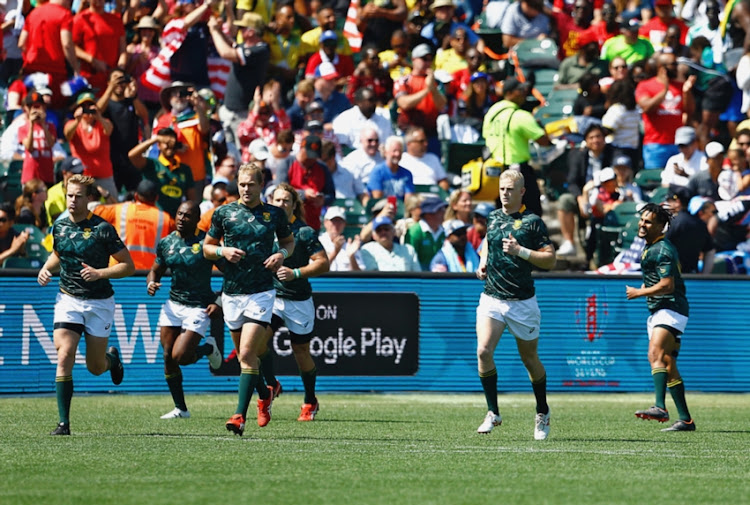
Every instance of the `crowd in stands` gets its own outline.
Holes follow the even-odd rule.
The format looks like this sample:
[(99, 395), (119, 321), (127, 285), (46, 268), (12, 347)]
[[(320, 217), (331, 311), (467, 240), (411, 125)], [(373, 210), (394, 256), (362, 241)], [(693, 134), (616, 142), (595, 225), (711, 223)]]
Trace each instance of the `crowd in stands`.
[[(555, 193), (545, 164), (536, 167), (528, 209), (541, 213), (541, 200), (556, 201), (544, 219), (559, 221), (558, 257), (584, 256), (592, 270), (613, 260), (601, 247), (619, 209), (658, 198), (679, 217), (670, 234), (691, 253), (686, 271), (710, 273), (718, 263), (743, 264), (750, 221), (750, 33), (750, 0), (642, 0), (638, 2), (591, 0), (364, 0), (360, 2), (313, 0), (131, 0), (4, 0), (2, 4), (3, 54), (0, 83), (5, 92), (0, 158), (6, 169), (0, 213), (0, 259), (23, 255), (28, 233), (12, 225), (30, 225), (45, 234), (55, 220), (66, 215), (64, 185), (74, 173), (95, 177), (100, 198), (94, 211), (115, 225), (126, 243), (144, 253), (136, 266), (148, 269), (157, 240), (173, 230), (175, 210), (185, 198), (200, 203), (202, 229), (207, 229), (214, 208), (237, 200), (236, 173), (242, 163), (254, 163), (264, 168), (266, 196), (280, 183), (290, 183), (303, 199), (306, 222), (320, 233), (333, 270), (472, 272), (477, 266), (488, 215), (496, 208), (495, 198), (479, 198), (449, 163), (445, 144), (483, 143), (494, 121), (486, 113), (510, 101), (531, 112), (554, 93), (576, 90), (568, 105), (573, 121), (527, 138), (564, 147), (565, 173)], [(555, 83), (548, 97), (533, 91), (534, 70), (520, 68), (506, 53), (519, 44), (553, 42)], [(516, 169), (505, 155), (506, 142), (528, 144), (511, 126), (511, 112), (506, 133), (495, 136), (480, 165), (499, 160), (498, 170)], [(8, 166), (20, 168), (20, 185), (14, 194)], [(633, 224), (618, 221), (619, 231)]]

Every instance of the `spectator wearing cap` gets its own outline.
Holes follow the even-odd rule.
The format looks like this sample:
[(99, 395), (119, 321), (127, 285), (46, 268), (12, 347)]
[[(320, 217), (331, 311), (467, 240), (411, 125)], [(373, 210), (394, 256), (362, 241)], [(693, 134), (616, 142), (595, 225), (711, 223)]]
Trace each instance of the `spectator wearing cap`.
[(53, 92), (53, 108), (61, 108), (65, 106), (66, 100), (60, 92), (60, 86), (68, 77), (67, 63), (74, 74), (80, 74), (79, 61), (77, 57), (72, 35), (73, 31), (73, 17), (65, 0), (51, 0), (39, 5), (29, 13), (26, 19), (18, 41), (18, 47), (22, 50), (24, 72), (28, 74), (36, 72), (42, 72), (50, 75), (49, 87)]
[(337, 90), (337, 80), (340, 76), (331, 62), (324, 62), (317, 66), (315, 73), (314, 87), (315, 91), (315, 100), (323, 105), (324, 113), (324, 123), (332, 123), (333, 119), (340, 114), (351, 107), (351, 104), (344, 94)]
[(384, 162), (374, 167), (371, 173), (367, 184), (367, 188), (373, 198), (395, 197), (401, 200), (407, 195), (415, 193), (413, 178), (411, 173), (400, 165), (400, 160), (404, 150), (404, 143), (402, 137), (390, 136), (384, 143), (383, 150)]
[(326, 62), (332, 64), (338, 74), (339, 84), (345, 83), (354, 71), (354, 64), (351, 56), (337, 53), (338, 35), (332, 30), (327, 30), (322, 32), (319, 41), (319, 50), (310, 56), (307, 63), (305, 73), (305, 78), (314, 78), (316, 71), (320, 64)]
[(592, 32), (582, 32), (578, 39), (578, 50), (576, 54), (566, 57), (561, 63), (558, 72), (558, 80), (556, 87), (563, 89), (577, 87), (580, 80), (587, 73), (591, 74), (598, 78), (604, 77), (609, 74), (607, 62), (600, 59), (599, 56), (600, 48), (597, 40)]
[(350, 254), (356, 262), (360, 255), (359, 251), (360, 243), (360, 238), (358, 234), (353, 238), (345, 238), (344, 233), (346, 225), (346, 209), (338, 206), (331, 206), (327, 210), (324, 216), (324, 225), (325, 232), (320, 234), (319, 239), (328, 257), (330, 265), (330, 271), (352, 271)]
[(466, 57), (468, 49), (470, 47), (466, 33), (466, 29), (462, 27), (455, 27), (451, 33), (449, 39), (449, 48), (439, 48), (435, 57), (435, 70), (441, 70), (453, 74), (463, 69), (468, 68), (468, 62)]
[(670, 157), (666, 163), (661, 174), (661, 183), (663, 187), (669, 187), (673, 185), (686, 186), (690, 177), (704, 168), (706, 157), (704, 151), (699, 148), (695, 129), (689, 126), (684, 126), (677, 129), (675, 133), (675, 142), (680, 152)]
[(261, 139), (268, 146), (275, 144), (277, 136), (280, 131), (291, 127), (291, 122), (281, 104), (280, 94), (272, 89), (278, 85), (277, 81), (271, 81), (263, 87), (263, 94), (259, 86), (254, 93), (253, 107), (248, 114), (247, 119), (240, 124), (237, 129), (237, 138), (241, 151), (243, 163), (250, 161), (249, 145), (256, 139)]
[(409, 12), (405, 0), (392, 0), (386, 3), (382, 2), (370, 1), (364, 2), (359, 11), (357, 27), (362, 35), (362, 40), (363, 46), (370, 45), (374, 45), (377, 51), (382, 51), (388, 49), (388, 41), (392, 34), (397, 30), (401, 30)]
[(169, 214), (159, 209), (156, 205), (160, 190), (159, 186), (153, 181), (144, 179), (138, 185), (132, 202), (128, 201), (111, 205), (98, 205), (93, 212), (101, 217), (113, 226), (129, 251), (136, 269), (141, 270), (148, 270), (152, 266), (156, 256), (156, 249), (159, 241), (175, 230), (175, 222)]
[(716, 208), (712, 201), (704, 197), (698, 196), (691, 199), (687, 188), (680, 186), (673, 186), (669, 191), (666, 203), (673, 216), (665, 236), (675, 247), (678, 253), (682, 273), (699, 273), (699, 259), (703, 259), (703, 274), (710, 274), (713, 268), (715, 253), (714, 243), (706, 223), (698, 214), (703, 213), (709, 218), (713, 217)]
[(714, 141), (709, 143), (705, 148), (707, 169), (701, 170), (691, 175), (686, 186), (691, 196), (704, 196), (716, 201), (720, 200), (718, 179), (722, 171), (722, 167), (726, 152), (722, 144)]
[(175, 81), (161, 90), (160, 99), (162, 106), (166, 112), (157, 119), (153, 128), (152, 135), (164, 128), (169, 128), (175, 131), (181, 146), (179, 154), (180, 162), (190, 168), (196, 189), (196, 196), (200, 197), (205, 186), (206, 174), (206, 152), (208, 148), (208, 136), (210, 132), (210, 122), (206, 113), (207, 103), (199, 97), (193, 84), (180, 81)]
[(335, 188), (327, 167), (321, 160), (322, 141), (319, 136), (309, 135), (303, 141), (289, 170), (288, 181), (300, 194), (303, 200), (305, 219), (308, 225), (318, 231), (321, 226), (321, 211), (323, 207), (332, 203), (335, 198)]
[(469, 241), (467, 235), (468, 225), (460, 220), (452, 220), (444, 222), (443, 226), (446, 236), (446, 238), (441, 247), (430, 262), (429, 270), (433, 272), (445, 272), (458, 273), (475, 272), (479, 265), (480, 259), (475, 249)]
[(471, 46), (477, 46), (480, 42), (480, 38), (466, 25), (460, 22), (455, 19), (456, 5), (453, 0), (434, 0), (430, 6), (434, 19), (423, 27), (421, 31), (421, 36), (430, 41), (434, 47), (443, 47), (443, 39), (453, 33), (457, 28), (463, 28)]
[(648, 59), (654, 54), (654, 48), (648, 39), (638, 35), (640, 25), (637, 19), (631, 19), (621, 22), (621, 34), (607, 40), (602, 47), (601, 54), (602, 59), (610, 61), (617, 57), (623, 58), (628, 65)]
[(587, 238), (585, 246), (586, 259), (591, 264), (599, 242), (599, 229), (607, 213), (611, 211), (621, 203), (620, 196), (617, 190), (617, 180), (615, 172), (612, 167), (604, 167), (594, 179), (590, 181), (583, 187), (581, 199), (585, 203), (582, 212), (582, 216), (589, 218), (589, 227), (587, 231)]
[(354, 95), (354, 106), (338, 115), (333, 121), (333, 130), (337, 137), (340, 144), (348, 146), (352, 149), (358, 149), (363, 146), (360, 144), (361, 130), (368, 125), (377, 131), (378, 138), (385, 139), (393, 134), (391, 123), (386, 117), (376, 112), (377, 105), (374, 90), (364, 87), (357, 90)]
[(249, 155), (249, 156), (246, 162), (254, 164), (265, 170), (266, 168), (265, 164), (270, 155), (269, 149), (264, 140), (259, 137), (251, 142), (247, 150)]
[(659, 53), (656, 58), (657, 66), (657, 75), (638, 84), (635, 93), (636, 101), (642, 111), (644, 135), (643, 142), (643, 160), (644, 168), (648, 169), (664, 167), (668, 159), (679, 151), (675, 143), (675, 131), (683, 125), (683, 114), (691, 115), (695, 107), (695, 100), (691, 90), (696, 78), (692, 75), (683, 83), (678, 80), (677, 64), (675, 55), (670, 53)]
[(122, 18), (114, 13), (104, 12), (104, 0), (91, 0), (88, 9), (79, 11), (74, 19), (72, 35), (76, 53), (81, 65), (80, 73), (94, 89), (98, 89), (101, 94), (107, 87), (110, 71), (116, 68), (124, 68), (127, 62), (126, 39)]
[(644, 201), (641, 189), (634, 181), (634, 173), (631, 159), (627, 156), (620, 155), (614, 158), (613, 164), (613, 168), (616, 175), (617, 187), (617, 191), (619, 195), (620, 201), (629, 201), (639, 203)]
[[(314, 101), (315, 95), (314, 79), (305, 79), (297, 83), (294, 95), (294, 100), (291, 106), (286, 110), (287, 114), (291, 121), (292, 126), (292, 130), (297, 131), (302, 129), (306, 120), (305, 117), (307, 107)], [(322, 109), (322, 103), (318, 102), (321, 107)]]
[(436, 154), (440, 153), (437, 135), (437, 117), (443, 110), (447, 104), (447, 99), (438, 86), (431, 66), (434, 55), (432, 47), (428, 44), (421, 44), (413, 49), (412, 54), (413, 69), (411, 74), (401, 79), (394, 84), (394, 96), (400, 109), (398, 123), (401, 128), (405, 129), (410, 126), (420, 126), (424, 128), (429, 140), (428, 150)]
[(420, 220), (407, 229), (404, 239), (404, 244), (410, 244), (416, 252), (420, 265), (423, 270), (430, 270), (430, 263), (435, 255), (441, 248), (446, 237), (446, 233), (443, 229), (442, 224), (444, 220), (447, 204), (443, 199), (434, 196), (424, 198), (420, 205), (421, 211)]
[(141, 77), (149, 68), (153, 59), (157, 57), (160, 50), (157, 35), (161, 28), (155, 19), (149, 15), (144, 15), (134, 27), (139, 37), (137, 42), (130, 43), (127, 47), (128, 61), (126, 67), (127, 72), (132, 75), (137, 87), (137, 94), (149, 111), (151, 118), (155, 115), (161, 106), (158, 92), (148, 87), (142, 82)]
[(528, 141), (532, 140), (543, 146), (550, 146), (550, 141), (545, 132), (530, 113), (520, 108), (525, 102), (530, 89), (529, 83), (523, 83), (514, 77), (508, 77), (503, 84), (503, 100), (492, 106), (485, 117), (483, 125), (483, 135), (492, 157), (506, 169), (517, 169), (524, 175), (525, 189), (523, 196), (523, 204), (532, 212), (541, 217), (542, 213), (540, 190), (533, 169), (529, 164), (531, 157)]
[(386, 69), (382, 65), (376, 46), (368, 45), (362, 51), (362, 59), (355, 69), (348, 81), (346, 97), (351, 101), (356, 102), (355, 95), (360, 89), (367, 88), (374, 92), (373, 100), (376, 105), (382, 107), (387, 107), (392, 97), (393, 85), (393, 80)]
[(60, 162), (61, 181), (49, 187), (47, 193), (47, 199), (45, 202), (45, 208), (47, 215), (47, 220), (50, 224), (54, 223), (58, 216), (67, 210), (66, 198), (67, 181), (74, 175), (83, 174), (84, 170), (83, 164), (80, 159), (71, 156)]
[[(409, 244), (401, 244), (394, 240), (395, 232), (393, 221), (388, 216), (379, 216), (372, 221), (372, 232), (374, 240), (363, 245), (360, 250), (361, 261), (363, 266), (362, 270), (371, 271), (408, 272), (418, 272), (422, 270), (414, 248)], [(359, 266), (356, 261), (351, 261), (352, 270), (359, 270)]]
[(494, 206), (486, 202), (480, 202), (475, 208), (472, 215), (472, 224), (467, 231), (467, 237), (470, 243), (478, 252), (480, 251), (487, 233), (487, 221), (490, 213), (495, 210)]
[(96, 180), (96, 184), (106, 190), (102, 196), (117, 195), (119, 192), (114, 182), (112, 162), (110, 156), (110, 136), (113, 131), (113, 123), (108, 119), (103, 117), (96, 103), (94, 93), (84, 92), (79, 95), (75, 103), (73, 118), (66, 123), (64, 129), (65, 137), (70, 144), (71, 154), (80, 159), (84, 167), (84, 175), (91, 176)]
[(242, 44), (232, 45), (221, 30), (221, 21), (215, 17), (211, 17), (208, 22), (208, 27), (215, 47), (220, 56), (232, 63), (231, 69), (228, 76), (223, 105), (219, 109), (219, 116), (227, 132), (231, 132), (232, 139), (236, 138), (238, 128), (246, 116), (251, 101), (257, 89), (264, 84), (270, 59), (270, 50), (268, 44), (263, 39), (265, 27), (262, 17), (254, 12), (245, 12), (239, 20), (234, 21), (234, 26), (241, 28)]
[(341, 158), (342, 149), (337, 136), (333, 130), (332, 124), (328, 123), (324, 123), (325, 112), (319, 102), (314, 101), (308, 107), (308, 112), (306, 115), (306, 122), (301, 130), (294, 132), (294, 144), (293, 151), (296, 152), (304, 138), (309, 135), (315, 135), (320, 137), (322, 141), (327, 141), (333, 143), (335, 147), (337, 159)]
[(470, 84), (463, 94), (463, 97), (456, 102), (457, 108), (465, 107), (465, 115), (473, 119), (472, 123), (476, 125), (476, 130), (481, 130), (481, 123), (492, 105), (497, 102), (498, 98), (495, 93), (494, 87), (491, 84), (491, 79), (487, 73), (476, 71), (470, 77)]
[(50, 185), (54, 183), (54, 166), (52, 149), (56, 141), (56, 130), (53, 124), (47, 120), (47, 113), (45, 103), (40, 93), (33, 91), (24, 98), (24, 109), (25, 119), (18, 128), (17, 141), (23, 145), (24, 149), (21, 183), (24, 184), (33, 179), (39, 179)]
[(341, 31), (337, 30), (337, 18), (334, 10), (330, 5), (322, 3), (316, 14), (318, 26), (302, 34), (301, 38), (300, 57), (309, 55), (319, 50), (322, 33), (326, 31), (334, 31), (337, 36), (337, 44), (336, 53), (344, 55), (351, 55), (352, 51), (348, 41)]
[(654, 6), (655, 16), (639, 28), (639, 35), (648, 39), (656, 51), (661, 50), (665, 45), (665, 41), (669, 27), (676, 26), (680, 29), (679, 39), (679, 43), (684, 45), (688, 30), (687, 25), (680, 19), (674, 16), (674, 6), (671, 0), (654, 0)]
[(384, 159), (380, 152), (380, 139), (378, 131), (374, 126), (366, 125), (360, 131), (360, 147), (346, 155), (341, 162), (341, 165), (354, 175), (353, 176), (366, 186), (369, 182), (370, 175), (375, 167), (380, 164), (384, 163)]
[(323, 141), (321, 152), (321, 160), (327, 167), (331, 176), (335, 190), (335, 195), (336, 199), (356, 199), (360, 201), (362, 205), (366, 205), (369, 198), (365, 187), (360, 180), (345, 168), (339, 165), (336, 159), (336, 149), (334, 144), (328, 141)]
[(450, 184), (447, 178), (447, 174), (439, 158), (434, 154), (427, 151), (428, 140), (423, 128), (419, 127), (410, 127), (405, 134), (406, 150), (403, 154), (399, 163), (401, 166), (411, 172), (414, 185), (438, 185), (446, 191), (450, 191)]
[(514, 46), (520, 42), (527, 39), (544, 38), (549, 37), (550, 31), (550, 19), (544, 12), (544, 4), (543, 0), (520, 0), (522, 1), (512, 3), (506, 10), (500, 28), (502, 34), (503, 46), (509, 48)]

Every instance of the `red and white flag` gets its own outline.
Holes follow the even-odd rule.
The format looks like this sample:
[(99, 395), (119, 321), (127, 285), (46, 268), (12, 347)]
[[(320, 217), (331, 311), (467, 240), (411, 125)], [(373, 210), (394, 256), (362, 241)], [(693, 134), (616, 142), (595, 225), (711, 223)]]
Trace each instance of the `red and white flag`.
[(342, 32), (347, 39), (353, 53), (357, 53), (361, 50), (362, 44), (362, 35), (359, 31), (357, 26), (358, 12), (360, 5), (359, 0), (351, 0), (347, 13), (345, 24)]

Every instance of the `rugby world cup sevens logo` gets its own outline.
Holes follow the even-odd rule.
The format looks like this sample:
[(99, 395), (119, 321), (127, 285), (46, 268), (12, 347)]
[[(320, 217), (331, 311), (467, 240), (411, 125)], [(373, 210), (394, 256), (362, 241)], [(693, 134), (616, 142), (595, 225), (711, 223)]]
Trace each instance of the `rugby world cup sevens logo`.
[(602, 337), (607, 324), (607, 316), (609, 315), (608, 304), (605, 289), (590, 291), (585, 297), (583, 301), (575, 312), (576, 320), (576, 326), (583, 335), (585, 339), (591, 342)]

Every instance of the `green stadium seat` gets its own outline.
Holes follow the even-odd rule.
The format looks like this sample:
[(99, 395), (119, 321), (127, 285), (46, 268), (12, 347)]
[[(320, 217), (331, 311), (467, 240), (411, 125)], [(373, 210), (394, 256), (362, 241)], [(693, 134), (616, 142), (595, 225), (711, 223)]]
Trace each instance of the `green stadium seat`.
[(11, 257), (6, 259), (3, 263), (3, 268), (9, 269), (13, 268), (18, 269), (32, 269), (37, 270), (41, 268), (45, 261), (38, 258), (16, 257)]
[(45, 262), (50, 253), (44, 248), (43, 243), (45, 239), (45, 235), (35, 226), (31, 225), (15, 224), (14, 229), (19, 232), (25, 231), (29, 232), (29, 238), (26, 243), (25, 248), (27, 257), (39, 259)]
[(648, 169), (640, 170), (635, 176), (634, 182), (644, 191), (649, 191), (661, 186), (661, 179), (662, 169), (658, 168), (656, 169)]
[(445, 169), (448, 174), (455, 174), (460, 175), (462, 167), (468, 162), (475, 159), (483, 157), (483, 151), (485, 146), (484, 142), (473, 143), (469, 144), (453, 143), (448, 140), (443, 140), (441, 143), (441, 150)]
[(665, 187), (659, 186), (652, 191), (649, 197), (649, 202), (660, 203), (664, 202), (667, 196), (669, 189)]
[(417, 193), (422, 194), (432, 194), (437, 196), (443, 199), (447, 199), (449, 197), (449, 193), (443, 188), (436, 184), (430, 185), (415, 185), (415, 189)]
[(2, 189), (3, 201), (14, 201), (17, 197), (21, 195), (23, 188), (21, 183), (21, 179), (23, 162), (22, 160), (12, 160), (7, 168), (7, 176), (3, 182)]

